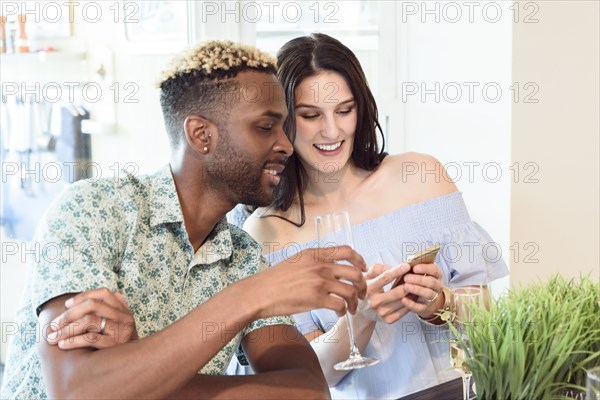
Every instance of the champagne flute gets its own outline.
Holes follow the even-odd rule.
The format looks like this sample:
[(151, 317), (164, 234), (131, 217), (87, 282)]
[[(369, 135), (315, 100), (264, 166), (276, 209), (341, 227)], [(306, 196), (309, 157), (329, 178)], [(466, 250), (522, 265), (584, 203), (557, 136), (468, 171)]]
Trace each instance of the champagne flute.
[[(315, 219), (317, 227), (317, 232), (319, 248), (327, 248), (345, 245), (353, 247), (353, 242), (349, 215), (346, 210), (341, 212), (317, 216)], [(348, 359), (335, 365), (333, 369), (340, 370), (349, 370), (361, 368), (377, 364), (379, 360), (362, 356), (356, 345), (354, 334), (352, 315), (348, 311), (346, 315), (348, 327), (350, 346), (350, 354)]]
[(587, 393), (586, 400), (600, 400), (600, 365), (587, 371), (586, 388)]
[(451, 290), (452, 303), (455, 314), (454, 324), (457, 330), (458, 338), (450, 342), (450, 355), (452, 367), (461, 374), (463, 385), (463, 400), (468, 400), (470, 391), (471, 371), (467, 363), (469, 345), (469, 341), (465, 329), (466, 324), (473, 323), (472, 312), (473, 308), (482, 304), (483, 297), (480, 289), (471, 287), (464, 287)]

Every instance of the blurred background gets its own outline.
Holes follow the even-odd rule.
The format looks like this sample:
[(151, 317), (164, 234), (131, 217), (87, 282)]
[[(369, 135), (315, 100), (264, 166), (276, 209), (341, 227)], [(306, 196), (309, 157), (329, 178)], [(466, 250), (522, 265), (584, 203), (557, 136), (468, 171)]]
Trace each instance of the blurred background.
[[(1, 229), (2, 250), (1, 283), (2, 360), (27, 272), (26, 263), (40, 254), (39, 245), (30, 242), (37, 221), (60, 191), (76, 180), (119, 176), (123, 169), (136, 174), (150, 172), (169, 162), (169, 149), (154, 81), (171, 56), (189, 45), (212, 37), (250, 43), (273, 54), (290, 38), (321, 31), (340, 39), (358, 55), (378, 103), (387, 151), (393, 154), (412, 150), (437, 156), (463, 193), (473, 219), (486, 228), (501, 247), (503, 254), (488, 254), (488, 258), (503, 257), (510, 266), (510, 277), (493, 284), (496, 297), (513, 285), (525, 285), (559, 272), (570, 278), (585, 274), (600, 278), (599, 229), (599, 136), (599, 61), (599, 1), (240, 1), (64, 1), (1, 1), (0, 96), (0, 123), (2, 168)], [(435, 174), (444, 179), (439, 171), (400, 171), (399, 173)]]

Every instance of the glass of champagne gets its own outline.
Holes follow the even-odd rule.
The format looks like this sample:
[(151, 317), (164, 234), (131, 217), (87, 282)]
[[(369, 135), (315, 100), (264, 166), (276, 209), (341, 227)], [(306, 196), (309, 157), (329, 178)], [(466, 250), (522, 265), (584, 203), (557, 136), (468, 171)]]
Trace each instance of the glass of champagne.
[[(343, 245), (347, 245), (353, 248), (353, 242), (349, 215), (347, 211), (343, 211), (330, 214), (317, 216), (315, 219), (317, 227), (317, 232), (319, 247), (324, 249)], [(350, 345), (350, 355), (348, 359), (339, 363), (333, 367), (337, 370), (349, 370), (361, 368), (377, 364), (379, 360), (362, 356), (356, 345), (354, 334), (353, 321), (351, 313), (346, 312)]]
[(586, 400), (600, 400), (600, 365), (587, 371), (586, 388), (587, 389)]
[(469, 341), (465, 331), (465, 326), (473, 322), (472, 313), (473, 307), (477, 307), (483, 304), (483, 297), (480, 289), (472, 287), (464, 287), (451, 290), (452, 295), (453, 309), (455, 313), (454, 325), (456, 328), (458, 337), (450, 342), (450, 352), (451, 364), (454, 369), (459, 372), (462, 378), (463, 386), (463, 400), (468, 400), (470, 391), (471, 371), (466, 361), (468, 356), (466, 349), (469, 349)]

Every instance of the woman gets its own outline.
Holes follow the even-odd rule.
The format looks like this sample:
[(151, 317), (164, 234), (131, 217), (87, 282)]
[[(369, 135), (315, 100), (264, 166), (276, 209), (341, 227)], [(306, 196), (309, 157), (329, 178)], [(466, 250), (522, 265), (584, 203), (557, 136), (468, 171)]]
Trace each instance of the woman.
[[(372, 267), (368, 296), (354, 319), (354, 329), (360, 351), (365, 355), (379, 359), (380, 363), (372, 367), (350, 371), (335, 371), (332, 366), (348, 357), (349, 347), (346, 320), (327, 310), (316, 310), (295, 316), (299, 329), (311, 343), (318, 356), (334, 398), (396, 398), (452, 378), (444, 327), (436, 313), (448, 306), (449, 291), (445, 287), (483, 285), (508, 273), (503, 261), (491, 262), (483, 257), (482, 246), (493, 242), (484, 230), (470, 219), (460, 193), (450, 179), (439, 179), (444, 171), (438, 160), (423, 154), (388, 155), (377, 145), (377, 132), (381, 133), (376, 105), (359, 62), (353, 53), (339, 41), (323, 33), (294, 39), (284, 45), (278, 55), (278, 77), (284, 89), (289, 113), (285, 128), (296, 150), (282, 176), (272, 206), (256, 210), (243, 226), (264, 248), (264, 254), (272, 264), (277, 264), (301, 249), (315, 246), (315, 216), (345, 210), (350, 213), (356, 249)], [(401, 265), (408, 255), (438, 242), (442, 248), (436, 264), (420, 264), (404, 276), (405, 283), (389, 290), (390, 283), (410, 269), (406, 264), (392, 270), (384, 265)], [(425, 173), (438, 170), (440, 174)]]

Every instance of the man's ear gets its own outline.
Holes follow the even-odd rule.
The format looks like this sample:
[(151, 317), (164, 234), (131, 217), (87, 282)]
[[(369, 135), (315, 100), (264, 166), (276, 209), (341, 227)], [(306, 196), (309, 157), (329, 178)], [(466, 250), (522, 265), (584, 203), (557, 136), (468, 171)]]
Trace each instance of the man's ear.
[(184, 129), (185, 137), (190, 147), (192, 147), (198, 154), (208, 154), (214, 147), (212, 146), (213, 142), (213, 134), (217, 134), (217, 126), (204, 117), (191, 115), (187, 117), (184, 122)]

